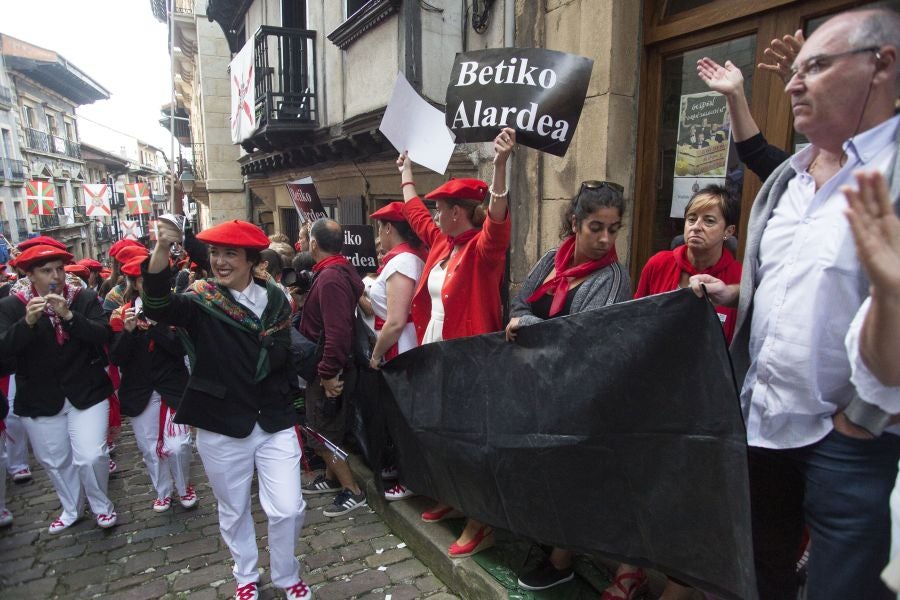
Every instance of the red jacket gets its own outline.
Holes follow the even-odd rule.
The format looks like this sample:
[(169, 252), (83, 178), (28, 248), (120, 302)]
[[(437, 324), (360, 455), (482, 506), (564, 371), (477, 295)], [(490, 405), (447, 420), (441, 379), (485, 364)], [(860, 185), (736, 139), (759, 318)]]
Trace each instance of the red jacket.
[[(639, 282), (634, 297), (638, 298), (670, 291), (678, 289), (680, 279), (682, 271), (675, 259), (672, 251), (661, 251), (651, 257), (642, 270)], [(723, 249), (722, 256), (713, 269), (718, 272), (714, 275), (726, 284), (739, 284), (741, 279), (742, 267), (734, 258), (728, 250)], [(737, 309), (719, 306), (714, 307), (720, 317), (728, 344), (730, 345), (735, 329)]]
[[(445, 268), (446, 276), (442, 289), (445, 317), (442, 336), (445, 340), (497, 331), (502, 328), (500, 285), (505, 268), (506, 252), (510, 244), (511, 224), (508, 213), (503, 221), (495, 222), (488, 216), (479, 232), (449, 259)], [(412, 302), (411, 313), (420, 345), (431, 316), (431, 300), (428, 290), (428, 276), (435, 264), (450, 252), (450, 243), (447, 236), (435, 225), (431, 213), (417, 196), (406, 203), (403, 210), (406, 220), (430, 250)]]

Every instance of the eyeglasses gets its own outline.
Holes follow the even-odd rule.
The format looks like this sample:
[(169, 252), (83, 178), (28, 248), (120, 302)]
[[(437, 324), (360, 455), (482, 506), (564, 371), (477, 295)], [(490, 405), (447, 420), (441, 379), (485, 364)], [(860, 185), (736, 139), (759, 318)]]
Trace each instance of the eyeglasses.
[(831, 54), (824, 54), (812, 57), (804, 61), (798, 66), (792, 66), (790, 70), (791, 78), (797, 77), (801, 80), (805, 80), (809, 76), (814, 76), (819, 74), (831, 67), (837, 60), (862, 53), (875, 52), (876, 59), (880, 57), (879, 46), (870, 46), (866, 47), (853, 49), (843, 52)]
[(582, 182), (579, 192), (579, 196), (585, 189), (592, 190), (606, 188), (610, 189), (620, 194), (624, 194), (624, 187), (618, 183), (596, 180), (588, 180)]

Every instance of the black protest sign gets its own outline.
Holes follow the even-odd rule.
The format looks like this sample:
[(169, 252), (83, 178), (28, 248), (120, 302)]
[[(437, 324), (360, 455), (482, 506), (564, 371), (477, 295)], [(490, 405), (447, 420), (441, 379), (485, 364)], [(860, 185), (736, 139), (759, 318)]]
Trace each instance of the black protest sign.
[(326, 218), (327, 216), (311, 177), (303, 179), (285, 184), (291, 199), (302, 223), (311, 222), (321, 218)]
[(344, 237), (344, 242), (342, 253), (357, 270), (360, 274), (377, 272), (378, 264), (374, 232), (373, 227), (368, 225), (343, 225)]
[(544, 152), (560, 156), (565, 154), (573, 136), (583, 107), (591, 75), (593, 60), (571, 54), (534, 48), (504, 48), (477, 51), (457, 54), (446, 94), (446, 124), (456, 136), (456, 143), (492, 141), (502, 127), (513, 127), (517, 132), (517, 142)]

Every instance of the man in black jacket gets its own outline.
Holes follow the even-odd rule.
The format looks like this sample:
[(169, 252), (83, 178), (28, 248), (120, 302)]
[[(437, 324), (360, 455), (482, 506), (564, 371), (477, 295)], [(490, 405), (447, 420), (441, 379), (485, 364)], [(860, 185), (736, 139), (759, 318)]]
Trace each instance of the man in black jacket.
[(109, 408), (108, 398), (113, 387), (104, 369), (106, 362), (102, 346), (109, 341), (110, 328), (93, 291), (65, 283), (64, 265), (73, 257), (68, 252), (52, 246), (38, 245), (29, 248), (17, 257), (16, 266), (26, 272), (31, 286), (0, 300), (0, 357), (17, 359), (15, 413), (21, 417), (36, 457), (46, 470), (60, 498), (63, 512), (49, 527), (50, 534), (60, 533), (81, 517), (85, 495), (100, 527), (107, 528), (116, 524), (117, 516), (107, 494), (109, 456), (106, 444)]
[(294, 428), (296, 418), (293, 405), (298, 383), (290, 358), (290, 308), (286, 296), (274, 283), (253, 279), (252, 270), (270, 241), (258, 227), (244, 221), (231, 221), (207, 229), (196, 237), (210, 246), (210, 265), (215, 279), (197, 281), (181, 296), (170, 291), (169, 246), (181, 241), (181, 232), (163, 222), (159, 226), (158, 242), (143, 277), (143, 307), (148, 318), (184, 328), (189, 335), (185, 342), (193, 367), (174, 422), (197, 427), (197, 447), (218, 505), (220, 531), (235, 560), (236, 598), (251, 600), (258, 598), (258, 550), (250, 502), (251, 483), (255, 467), (258, 471), (259, 499), (267, 516), (272, 582), (283, 589), (290, 600), (308, 600), (312, 594), (300, 576), (294, 548), (303, 523), (305, 506), (300, 490), (300, 448)]

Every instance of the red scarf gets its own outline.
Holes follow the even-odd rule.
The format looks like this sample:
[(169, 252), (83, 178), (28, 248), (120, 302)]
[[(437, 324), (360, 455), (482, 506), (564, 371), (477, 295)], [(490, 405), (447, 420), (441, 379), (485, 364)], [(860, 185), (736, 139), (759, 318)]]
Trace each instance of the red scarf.
[(566, 268), (572, 261), (574, 256), (576, 236), (572, 235), (561, 244), (557, 251), (555, 258), (555, 276), (537, 289), (527, 300), (530, 303), (536, 302), (544, 294), (551, 290), (553, 291), (553, 299), (549, 313), (550, 318), (555, 315), (563, 308), (569, 285), (569, 280), (582, 278), (617, 261), (617, 253), (614, 245), (601, 259), (586, 262), (579, 265)]
[(445, 256), (441, 258), (438, 262), (445, 260), (452, 252), (453, 249), (457, 246), (464, 246), (482, 230), (473, 228), (465, 231), (456, 236), (447, 236), (449, 244), (449, 250)]
[(687, 273), (692, 276), (699, 274), (707, 274), (719, 278), (721, 273), (730, 266), (733, 261), (730, 255), (726, 256), (728, 251), (723, 248), (720, 258), (714, 265), (702, 271), (698, 271), (689, 261), (687, 255), (687, 245), (681, 245), (673, 250), (673, 257), (677, 265), (682, 271)]
[(415, 249), (406, 242), (402, 242), (389, 251), (384, 257), (381, 264), (377, 269), (376, 274), (380, 274), (388, 264), (391, 259), (400, 254), (406, 252), (413, 254), (421, 259), (425, 261), (427, 254), (421, 246), (417, 249)]
[[(47, 302), (44, 312), (48, 317), (54, 329), (56, 340), (59, 345), (63, 345), (69, 338), (68, 334), (63, 328), (61, 318), (52, 308)], [(66, 299), (67, 306), (71, 307), (72, 302), (76, 298), (83, 288), (66, 282), (60, 294)], [(32, 298), (41, 296), (36, 292), (33, 283), (23, 290), (19, 291), (15, 295), (23, 304), (27, 305)]]
[(316, 263), (312, 268), (312, 272), (318, 273), (327, 268), (333, 265), (345, 264), (349, 264), (349, 262), (345, 256), (338, 254), (328, 257)]

